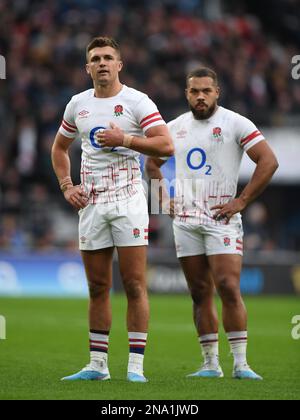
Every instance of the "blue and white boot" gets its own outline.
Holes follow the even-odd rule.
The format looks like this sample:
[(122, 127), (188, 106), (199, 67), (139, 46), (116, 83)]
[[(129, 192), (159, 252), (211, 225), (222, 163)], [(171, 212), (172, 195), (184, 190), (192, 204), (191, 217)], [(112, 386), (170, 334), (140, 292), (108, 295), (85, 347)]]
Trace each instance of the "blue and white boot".
[(149, 382), (148, 381), (143, 374), (140, 374), (132, 372), (128, 372), (127, 376), (127, 380), (130, 382), (143, 383)]
[(246, 364), (242, 365), (239, 365), (235, 366), (233, 372), (232, 377), (235, 379), (240, 379), (240, 380), (244, 379), (251, 380), (261, 381), (264, 379), (259, 375), (257, 374)]
[(195, 377), (204, 378), (223, 378), (224, 376), (223, 372), (220, 365), (211, 364), (209, 361), (202, 366), (202, 368), (194, 373), (187, 376), (189, 378)]
[(106, 364), (107, 363), (101, 362), (101, 364), (90, 363), (84, 368), (80, 371), (79, 372), (69, 376), (65, 377), (62, 378), (61, 381), (69, 381), (88, 380), (86, 381), (92, 380), (103, 381), (110, 380), (110, 374)]

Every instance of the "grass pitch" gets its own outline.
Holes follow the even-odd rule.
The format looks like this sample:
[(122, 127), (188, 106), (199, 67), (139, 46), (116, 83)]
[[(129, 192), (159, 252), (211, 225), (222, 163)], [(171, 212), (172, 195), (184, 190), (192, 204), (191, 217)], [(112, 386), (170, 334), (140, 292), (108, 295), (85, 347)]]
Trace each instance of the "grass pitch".
[(7, 328), (7, 340), (0, 340), (0, 400), (9, 399), (124, 400), (156, 400), (247, 399), (300, 399), (300, 340), (296, 341), (291, 338), (292, 316), (300, 314), (300, 298), (281, 297), (271, 298), (259, 297), (246, 299), (249, 316), (249, 334), (248, 359), (251, 366), (260, 374), (264, 376), (264, 382), (246, 382), (231, 379), (232, 361), (223, 329), (220, 334), (220, 356), (225, 378), (217, 380), (207, 379), (185, 379), (186, 375), (196, 370), (201, 364), (200, 351), (195, 331), (192, 324), (191, 301), (188, 296), (151, 296), (151, 316), (150, 331), (145, 360), (145, 373), (151, 382), (144, 384), (133, 384), (125, 381), (128, 355), (128, 344), (125, 320), (126, 314), (126, 302), (124, 296), (114, 295), (112, 299), (113, 303), (113, 325), (110, 341), (109, 363), (112, 378), (111, 382), (76, 382), (70, 383), (60, 382), (60, 378), (79, 370), (88, 363), (87, 304), (86, 300), (56, 299), (16, 299), (0, 298), (0, 314), (6, 316)]

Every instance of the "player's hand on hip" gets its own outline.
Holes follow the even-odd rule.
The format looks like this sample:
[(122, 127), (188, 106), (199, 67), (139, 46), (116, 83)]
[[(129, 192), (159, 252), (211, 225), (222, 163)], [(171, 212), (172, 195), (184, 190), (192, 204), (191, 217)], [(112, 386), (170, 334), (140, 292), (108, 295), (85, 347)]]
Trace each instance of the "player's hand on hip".
[(102, 147), (116, 147), (121, 146), (123, 145), (124, 137), (124, 131), (122, 130), (117, 126), (113, 123), (110, 123), (110, 125), (111, 129), (101, 130), (97, 132), (96, 137), (97, 141), (101, 146)]
[(230, 221), (234, 214), (238, 213), (243, 210), (244, 210), (245, 206), (245, 205), (241, 199), (237, 198), (225, 204), (222, 204), (211, 207), (211, 210), (217, 210), (213, 217), (216, 221), (220, 221), (225, 220), (228, 225)]
[(84, 191), (80, 185), (76, 185), (78, 186), (72, 186), (67, 189), (64, 193), (64, 196), (67, 202), (68, 201), (75, 209), (79, 210), (82, 209), (87, 206), (88, 200), (88, 196), (86, 192)]
[(165, 203), (163, 203), (162, 208), (164, 213), (167, 213), (170, 217), (172, 219), (176, 218), (175, 217), (175, 204), (174, 199), (170, 199)]

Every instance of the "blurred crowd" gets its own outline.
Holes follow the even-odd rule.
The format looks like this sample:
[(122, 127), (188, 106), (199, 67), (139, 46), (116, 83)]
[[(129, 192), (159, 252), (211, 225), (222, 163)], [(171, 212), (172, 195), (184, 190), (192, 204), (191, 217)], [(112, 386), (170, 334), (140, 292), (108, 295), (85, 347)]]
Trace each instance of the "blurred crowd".
[[(290, 37), (280, 41), (271, 31), (266, 35), (263, 23), (257, 16), (225, 9), (221, 0), (112, 0), (0, 0), (0, 54), (5, 56), (7, 79), (0, 82), (0, 250), (18, 250), (35, 249), (48, 251), (60, 247), (71, 250), (77, 247), (76, 230), (77, 218), (61, 197), (50, 161), (50, 150), (66, 104), (72, 95), (91, 87), (91, 81), (85, 73), (85, 47), (93, 36), (102, 35), (114, 36), (120, 43), (125, 66), (121, 78), (122, 82), (145, 92), (156, 102), (167, 122), (187, 109), (184, 96), (185, 74), (199, 65), (210, 65), (219, 73), (222, 90), (222, 104), (252, 119), (260, 126), (278, 126), (288, 124), (300, 114), (300, 85), (294, 85), (291, 76), (291, 57), (299, 53), (300, 39)], [(76, 144), (72, 151), (74, 181), (79, 180), (80, 145)], [(278, 10), (270, 8), (268, 15), (277, 14)], [(158, 221), (153, 219), (152, 224), (158, 226)], [(278, 8), (282, 1), (276, 0)]]

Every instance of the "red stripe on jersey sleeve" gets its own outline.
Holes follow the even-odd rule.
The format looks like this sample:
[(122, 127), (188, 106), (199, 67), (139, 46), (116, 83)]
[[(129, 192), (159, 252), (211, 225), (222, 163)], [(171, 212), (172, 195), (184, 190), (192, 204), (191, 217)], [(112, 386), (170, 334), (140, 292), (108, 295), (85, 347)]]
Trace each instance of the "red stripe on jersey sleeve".
[(71, 129), (73, 129), (77, 130), (77, 127), (73, 125), (72, 125), (65, 120), (63, 118), (63, 121), (65, 124), (66, 125)]
[(76, 130), (71, 129), (67, 127), (64, 123), (63, 121), (61, 126), (64, 128), (62, 129), (64, 129), (70, 133), (73, 134), (77, 133), (76, 132)]
[(159, 121), (163, 121), (163, 120), (160, 116), (160, 118), (153, 119), (147, 122), (142, 125), (141, 124), (141, 128), (144, 128), (153, 123)]
[(146, 120), (147, 120), (152, 118), (156, 116), (161, 116), (159, 112), (155, 112), (157, 113), (154, 113), (144, 118), (140, 123), (141, 126)]
[(258, 130), (254, 132), (245, 138), (241, 140), (241, 145), (244, 146), (250, 142), (252, 140), (261, 135), (261, 132)]

